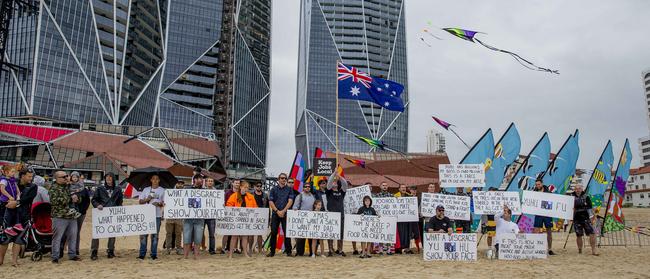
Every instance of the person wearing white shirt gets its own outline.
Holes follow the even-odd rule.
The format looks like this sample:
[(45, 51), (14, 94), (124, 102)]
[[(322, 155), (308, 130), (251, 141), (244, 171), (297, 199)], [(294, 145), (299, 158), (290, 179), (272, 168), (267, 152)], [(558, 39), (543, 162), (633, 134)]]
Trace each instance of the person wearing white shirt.
[(502, 213), (495, 215), (496, 227), (495, 244), (495, 248), (498, 254), (499, 244), (501, 236), (505, 234), (516, 234), (520, 232), (518, 225), (512, 221), (512, 211), (505, 204)]
[[(164, 195), (165, 189), (159, 186), (160, 180), (159, 176), (153, 175), (150, 180), (151, 186), (145, 188), (139, 196), (139, 204), (150, 204), (156, 207), (156, 234), (151, 234), (151, 250), (150, 254), (152, 261), (157, 259), (158, 234), (160, 227), (162, 218), (164, 202)], [(138, 259), (144, 260), (147, 249), (148, 235), (140, 235), (140, 247)]]

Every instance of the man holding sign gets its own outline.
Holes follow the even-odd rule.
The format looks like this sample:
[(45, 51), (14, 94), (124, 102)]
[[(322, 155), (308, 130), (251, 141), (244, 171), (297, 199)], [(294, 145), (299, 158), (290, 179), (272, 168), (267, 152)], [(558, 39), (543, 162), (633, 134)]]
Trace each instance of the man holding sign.
[[(151, 251), (150, 255), (152, 260), (157, 260), (158, 232), (159, 232), (162, 218), (162, 209), (164, 205), (164, 188), (159, 186), (160, 180), (159, 175), (153, 175), (150, 180), (152, 186), (144, 188), (139, 197), (139, 204), (150, 204), (155, 206), (156, 216), (156, 234), (151, 234)], [(138, 259), (144, 260), (147, 249), (147, 244), (149, 235), (140, 235), (140, 247)]]
[[(545, 216), (540, 216), (536, 215), (534, 218), (534, 233), (542, 233), (542, 229), (545, 228), (547, 236), (548, 252), (549, 255), (556, 255), (552, 250), (552, 231), (553, 225), (552, 218)], [(538, 178), (535, 183), (535, 187), (534, 187), (533, 191), (538, 192), (550, 193), (549, 188), (545, 185), (543, 185), (543, 180), (540, 178)]]
[[(192, 244), (194, 244), (193, 250), (194, 260), (198, 259), (200, 245), (203, 237), (204, 219), (183, 219), (183, 242), (184, 258), (187, 259), (192, 248)], [(186, 187), (186, 189), (203, 189), (203, 178), (204, 178), (202, 174), (195, 174), (192, 179), (193, 183), (190, 187)], [(191, 199), (188, 203), (190, 203), (190, 207), (199, 207), (198, 200)], [(190, 202), (197, 203), (192, 205)]]
[[(498, 254), (499, 248), (499, 243), (501, 239), (504, 234), (516, 234), (520, 231), (518, 225), (512, 221), (512, 212), (510, 208), (509, 209), (507, 205), (503, 205), (503, 213), (495, 215), (496, 221), (496, 235), (495, 248)], [(488, 258), (492, 258), (493, 256), (490, 249), (488, 253)]]

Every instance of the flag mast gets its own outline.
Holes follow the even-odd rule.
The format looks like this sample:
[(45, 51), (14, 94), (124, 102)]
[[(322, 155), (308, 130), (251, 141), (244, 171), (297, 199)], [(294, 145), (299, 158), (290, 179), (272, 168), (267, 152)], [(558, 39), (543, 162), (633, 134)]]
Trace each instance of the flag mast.
[(338, 165), (339, 155), (339, 138), (338, 134), (339, 128), (339, 96), (338, 92), (339, 88), (338, 75), (338, 67), (339, 61), (337, 58), (336, 68), (336, 72), (335, 70), (336, 76), (336, 90), (335, 94), (336, 102), (335, 131), (335, 139), (336, 157), (336, 161)]

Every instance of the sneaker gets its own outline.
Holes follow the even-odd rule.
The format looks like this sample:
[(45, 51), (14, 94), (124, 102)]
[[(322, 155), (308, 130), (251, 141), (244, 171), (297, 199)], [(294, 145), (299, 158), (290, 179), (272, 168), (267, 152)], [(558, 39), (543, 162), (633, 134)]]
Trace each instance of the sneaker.
[(548, 255), (557, 255), (551, 250), (549, 250)]
[(321, 254), (321, 257), (324, 258), (329, 257), (325, 255), (326, 254)]
[(179, 255), (183, 255), (183, 249), (179, 248), (176, 249), (176, 254)]
[(114, 251), (110, 250), (108, 251), (107, 252), (107, 257), (110, 259), (115, 257)]
[(333, 255), (333, 253), (332, 252), (328, 252), (327, 255), (327, 257), (332, 257)]
[(92, 261), (96, 261), (98, 258), (97, 253), (96, 251), (92, 251), (91, 254), (91, 259)]
[(210, 251), (209, 254), (211, 255), (215, 255), (218, 254), (214, 251)]
[(13, 229), (20, 232), (24, 231), (24, 229), (22, 225), (22, 224), (19, 223), (15, 225), (14, 224)]
[(366, 258), (372, 258), (372, 256), (370, 255), (366, 255)]
[(60, 263), (58, 259), (53, 259), (51, 262), (54, 264), (59, 264)]
[(385, 255), (391, 256), (395, 254), (393, 252), (389, 252)]
[(158, 257), (156, 256), (151, 256), (151, 260), (155, 260), (154, 261), (158, 259)]
[(353, 255), (359, 255), (359, 252), (356, 250), (354, 250), (353, 253)]
[(312, 253), (311, 258), (315, 258), (316, 256), (317, 255), (313, 254)]
[(267, 257), (273, 257), (276, 255), (274, 253), (270, 253), (265, 256)]
[(71, 257), (70, 261), (82, 261), (82, 259), (80, 257), (76, 256), (72, 258)]
[(345, 251), (344, 253), (342, 250), (340, 254), (342, 257), (346, 257)]
[(17, 236), (17, 232), (12, 228), (8, 228), (4, 230), (4, 233), (8, 235), (13, 237)]
[(365, 255), (360, 255), (359, 258), (363, 258), (361, 259), (365, 258)]
[(146, 259), (145, 258), (145, 256), (138, 256), (137, 259), (142, 260)]

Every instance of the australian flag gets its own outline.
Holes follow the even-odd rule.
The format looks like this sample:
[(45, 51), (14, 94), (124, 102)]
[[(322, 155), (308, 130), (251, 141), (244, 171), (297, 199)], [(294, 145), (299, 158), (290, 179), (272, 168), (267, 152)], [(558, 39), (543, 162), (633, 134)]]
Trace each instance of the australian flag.
[(368, 74), (360, 71), (355, 67), (347, 66), (340, 62), (338, 64), (338, 99), (344, 99), (359, 100), (372, 102), (386, 109), (393, 111), (404, 111), (404, 104), (400, 97), (404, 89), (404, 86), (396, 82), (376, 77), (372, 77)]

